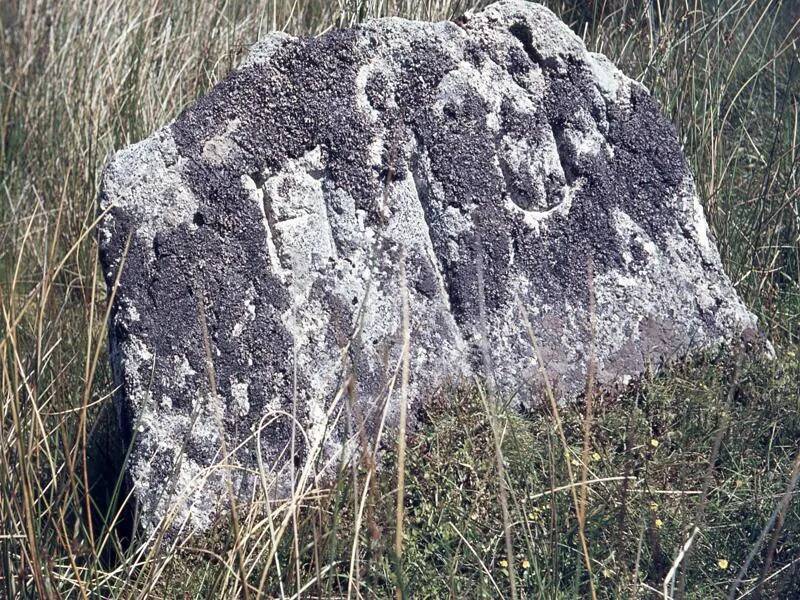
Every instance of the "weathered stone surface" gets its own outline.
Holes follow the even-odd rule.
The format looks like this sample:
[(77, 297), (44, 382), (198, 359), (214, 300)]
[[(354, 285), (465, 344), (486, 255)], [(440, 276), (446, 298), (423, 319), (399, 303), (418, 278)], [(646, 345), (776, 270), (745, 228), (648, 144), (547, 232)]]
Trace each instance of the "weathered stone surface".
[[(312, 39), (275, 35), (258, 44), (239, 68), (155, 135), (116, 154), (106, 168), (102, 194), (101, 257), (109, 286), (119, 278), (110, 328), (111, 358), (119, 388), (117, 399), (123, 433), (134, 442), (129, 472), (147, 529), (172, 512), (176, 524), (203, 529), (225, 505), (227, 473), (239, 498), (248, 499), (256, 486), (284, 494), (310, 461), (335, 460), (360, 422), (373, 437), (386, 407), (389, 428), (398, 409), (398, 391), (390, 392), (401, 352), (401, 261), (405, 266), (410, 304), (412, 410), (442, 386), (490, 371), (500, 393), (522, 407), (537, 402), (537, 364), (517, 301), (526, 309), (552, 383), (561, 398), (576, 397), (583, 389), (591, 349), (590, 314), (594, 313), (597, 380), (606, 389), (626, 382), (652, 364), (730, 341), (756, 326), (723, 272), (676, 135), (645, 88), (623, 75), (603, 56), (590, 53), (568, 27), (542, 6), (506, 0), (456, 22), (420, 23), (387, 18)], [(353, 394), (336, 395), (349, 375), (354, 379)]]

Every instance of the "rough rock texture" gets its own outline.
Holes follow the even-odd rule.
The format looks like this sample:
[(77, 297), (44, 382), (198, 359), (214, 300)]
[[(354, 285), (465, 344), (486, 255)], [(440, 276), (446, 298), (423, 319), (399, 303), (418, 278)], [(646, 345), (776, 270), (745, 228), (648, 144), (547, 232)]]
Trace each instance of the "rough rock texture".
[[(102, 197), (101, 256), (109, 287), (118, 279), (110, 330), (111, 359), (119, 388), (117, 402), (123, 433), (133, 445), (129, 474), (147, 529), (166, 516), (179, 525), (203, 529), (226, 504), (228, 475), (237, 497), (248, 500), (257, 488), (284, 495), (303, 471), (314, 474), (348, 448), (347, 436), (362, 424), (374, 437), (383, 417), (390, 428), (398, 407), (397, 387), (391, 392), (401, 352), (402, 275), (405, 271), (411, 307), (411, 410), (443, 386), (488, 373), (499, 392), (521, 407), (537, 402), (538, 365), (519, 305), (527, 312), (551, 381), (562, 400), (581, 394), (591, 353), (596, 355), (597, 381), (606, 388), (623, 384), (651, 365), (735, 339), (756, 326), (723, 272), (676, 135), (644, 87), (623, 75), (603, 56), (590, 53), (568, 27), (542, 6), (506, 0), (454, 22), (424, 23), (385, 18), (311, 39), (275, 35), (258, 44), (239, 68), (166, 127), (114, 156), (105, 172)], [(348, 393), (336, 395), (348, 376), (354, 381)]]

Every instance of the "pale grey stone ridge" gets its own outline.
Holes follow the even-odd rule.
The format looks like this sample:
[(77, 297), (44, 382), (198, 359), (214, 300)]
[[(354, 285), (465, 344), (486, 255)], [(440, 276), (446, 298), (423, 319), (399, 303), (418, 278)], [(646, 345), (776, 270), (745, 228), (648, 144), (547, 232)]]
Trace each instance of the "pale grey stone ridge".
[(128, 474), (147, 530), (171, 515), (177, 528), (204, 529), (227, 506), (229, 473), (233, 493), (244, 502), (259, 488), (286, 495), (303, 472), (313, 479), (354, 446), (347, 438), (363, 424), (370, 439), (394, 421), (398, 407), (397, 372), (401, 351), (402, 271), (406, 272), (411, 318), (411, 412), (444, 387), (491, 373), (499, 394), (524, 410), (539, 401), (538, 366), (518, 303), (526, 310), (552, 384), (562, 401), (581, 395), (590, 355), (596, 355), (597, 381), (604, 389), (617, 389), (652, 365), (754, 335), (756, 324), (724, 273), (674, 131), (644, 87), (624, 75), (604, 56), (590, 53), (566, 25), (541, 5), (505, 0), (453, 22), (425, 23), (389, 18), (309, 39), (276, 34), (258, 44), (235, 72), (150, 138), (116, 153), (104, 172), (100, 255), (109, 287), (118, 280), (110, 326), (111, 360), (119, 390), (116, 399), (123, 435), (133, 446)]

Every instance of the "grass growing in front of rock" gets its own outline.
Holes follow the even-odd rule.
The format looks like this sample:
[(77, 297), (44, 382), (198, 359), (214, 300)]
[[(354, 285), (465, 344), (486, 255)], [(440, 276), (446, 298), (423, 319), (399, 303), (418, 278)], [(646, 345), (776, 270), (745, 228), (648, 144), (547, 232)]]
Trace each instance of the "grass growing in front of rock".
[[(333, 487), (303, 490), (294, 505), (239, 511), (239, 528), (223, 521), (211, 534), (175, 545), (166, 540), (157, 553), (128, 538), (111, 460), (107, 473), (97, 473), (96, 435), (108, 418), (113, 389), (105, 352), (106, 291), (98, 270), (94, 226), (99, 175), (107, 153), (146, 136), (225, 75), (251, 43), (273, 28), (309, 35), (376, 15), (397, 14), (417, 18), (450, 18), (469, 7), (461, 1), (277, 0), (260, 3), (121, 0), (46, 3), (20, 0), (0, 4), (0, 476), (0, 598), (66, 598), (391, 597), (399, 590), (409, 597), (511, 597), (511, 573), (520, 597), (569, 598), (598, 597), (792, 597), (800, 595), (800, 551), (797, 494), (800, 385), (800, 299), (798, 141), (800, 126), (800, 29), (796, 4), (777, 0), (547, 1), (595, 51), (604, 52), (628, 74), (647, 84), (677, 127), (728, 272), (778, 351), (776, 361), (742, 360), (732, 353), (663, 371), (620, 398), (597, 399), (586, 447), (583, 405), (560, 407), (566, 450), (547, 404), (528, 416), (488, 406), (476, 387), (439, 398), (407, 440), (403, 556), (394, 553), (397, 468), (393, 437), (377, 471), (369, 461), (344, 470)], [(505, 479), (500, 476), (494, 436), (499, 436)], [(589, 579), (581, 538), (583, 532), (592, 573)], [(510, 532), (512, 556), (505, 551), (505, 530)]]
[[(800, 360), (788, 354), (767, 365), (750, 362), (736, 372), (735, 360), (675, 367), (620, 398), (600, 402), (592, 428), (587, 480), (586, 529), (598, 597), (659, 597), (679, 551), (697, 526), (688, 558), (684, 557), (686, 598), (725, 597), (735, 583), (738, 590), (732, 597), (754, 594), (767, 559), (772, 564), (763, 577), (765, 597), (788, 598), (800, 593), (800, 510), (796, 502), (790, 503), (772, 551), (768, 540), (757, 550), (742, 578), (738, 574), (784, 495), (797, 493), (789, 484), (798, 457)], [(431, 406), (419, 431), (410, 437), (407, 459), (405, 539), (400, 586), (406, 597), (510, 597), (508, 561), (503, 546), (504, 523), (498, 500), (500, 482), (493, 457), (491, 420), (475, 392), (463, 392)], [(305, 585), (307, 597), (392, 597), (399, 584), (393, 547), (396, 473), (394, 453), (385, 453), (375, 489), (361, 501), (369, 470), (362, 465), (298, 509), (300, 552), (298, 561), (292, 535), (279, 542), (282, 578), (276, 564), (262, 591), (269, 597), (280, 596)], [(525, 597), (574, 598), (589, 596), (570, 487), (580, 490), (583, 481), (570, 480), (564, 465), (564, 455), (547, 410), (525, 415), (504, 411), (499, 417), (510, 498), (518, 595)], [(178, 552), (157, 589), (159, 597), (174, 597), (188, 589), (191, 596), (213, 597), (223, 585), (233, 584), (230, 567), (188, 550)], [(583, 448), (583, 414), (580, 405), (561, 411), (568, 443), (568, 460), (579, 470)], [(206, 548), (222, 557), (231, 551), (230, 526), (223, 522)], [(357, 533), (353, 526), (356, 512), (363, 507), (365, 516)], [(668, 597), (673, 597), (681, 579), (669, 577)], [(713, 463), (711, 457), (715, 439), (721, 442)], [(251, 581), (258, 582), (261, 574), (255, 565)], [(357, 563), (351, 558), (356, 543)]]

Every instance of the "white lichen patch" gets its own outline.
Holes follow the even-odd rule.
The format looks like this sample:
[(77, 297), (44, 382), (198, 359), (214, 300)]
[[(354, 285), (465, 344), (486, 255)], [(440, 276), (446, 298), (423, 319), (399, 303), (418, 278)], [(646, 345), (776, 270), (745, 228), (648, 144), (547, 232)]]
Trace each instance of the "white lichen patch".
[(256, 317), (256, 307), (254, 302), (256, 295), (255, 287), (251, 285), (244, 294), (244, 312), (243, 317), (234, 324), (231, 334), (233, 338), (238, 338), (246, 328), (248, 324), (253, 322)]
[[(101, 205), (102, 210), (113, 208), (124, 211), (135, 217), (138, 224), (135, 234), (151, 241), (157, 232), (176, 227), (182, 223), (191, 222), (199, 203), (181, 176), (181, 164), (176, 145), (169, 129), (165, 127), (148, 139), (117, 152), (106, 167), (103, 180), (104, 195)], [(111, 227), (101, 223), (100, 229), (103, 235), (110, 237)]]
[(632, 256), (630, 250), (634, 244), (638, 245), (647, 253), (650, 261), (658, 260), (659, 251), (656, 245), (638, 224), (637, 224), (622, 209), (616, 209), (613, 214), (616, 230), (622, 242), (621, 247), (625, 249), (626, 264), (632, 262)]
[(233, 381), (230, 385), (231, 393), (234, 403), (234, 409), (239, 416), (244, 416), (248, 414), (250, 410), (250, 406), (248, 390), (248, 384), (246, 383)]
[(241, 70), (255, 66), (268, 64), (279, 48), (294, 39), (292, 36), (283, 32), (276, 31), (271, 33), (251, 46), (247, 54), (237, 68)]
[(187, 385), (187, 378), (191, 377), (197, 374), (196, 372), (191, 366), (186, 356), (181, 355), (172, 357), (173, 365), (172, 373), (174, 374), (173, 384), (179, 389), (185, 389)]
[(228, 159), (237, 149), (237, 145), (234, 139), (236, 131), (240, 123), (240, 119), (233, 119), (226, 124), (224, 131), (207, 140), (203, 145), (202, 156), (205, 161), (213, 165), (218, 166), (224, 164)]
[(291, 286), (302, 296), (306, 295), (312, 283), (316, 266), (336, 258), (336, 247), (332, 238), (320, 176), (315, 174), (323, 170), (320, 148), (317, 147), (299, 159), (288, 162), (284, 171), (270, 178), (264, 183), (263, 190), (275, 222), (270, 227), (281, 267), (291, 275)]
[(521, 214), (526, 225), (539, 234), (546, 230), (548, 221), (555, 215), (568, 216), (571, 208), (574, 196), (582, 189), (584, 184), (582, 179), (578, 179), (570, 185), (565, 185), (562, 189), (563, 200), (555, 206), (547, 210), (543, 211), (525, 210), (509, 200), (505, 204), (506, 208), (511, 212), (516, 212)]

